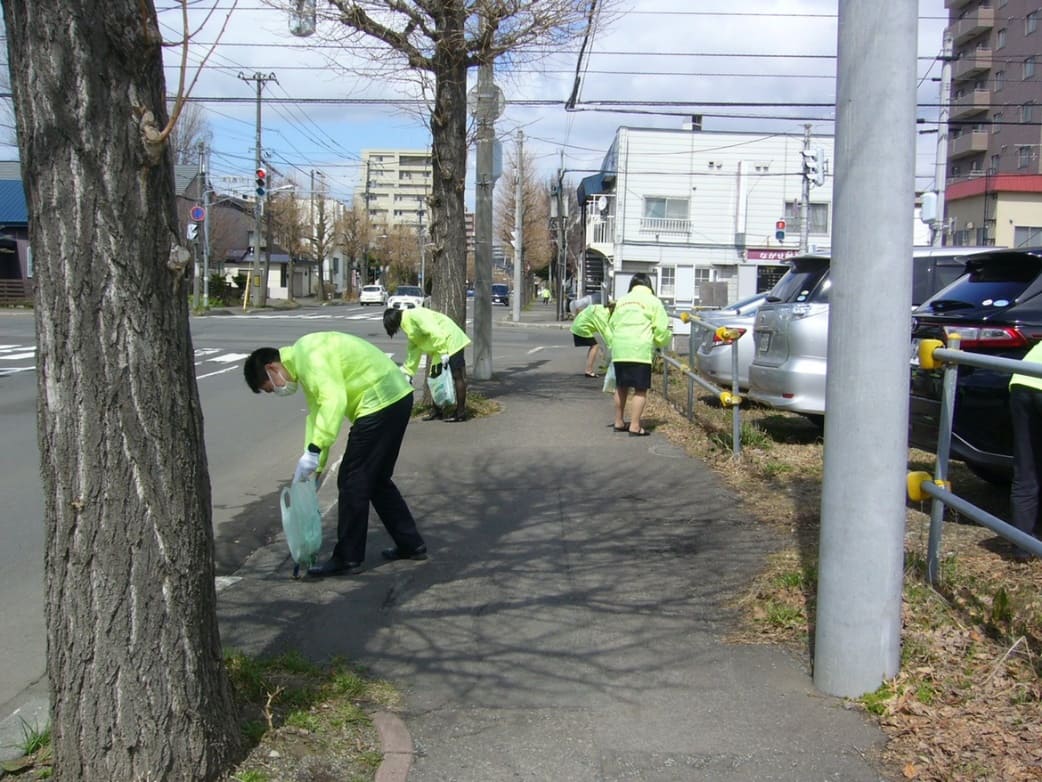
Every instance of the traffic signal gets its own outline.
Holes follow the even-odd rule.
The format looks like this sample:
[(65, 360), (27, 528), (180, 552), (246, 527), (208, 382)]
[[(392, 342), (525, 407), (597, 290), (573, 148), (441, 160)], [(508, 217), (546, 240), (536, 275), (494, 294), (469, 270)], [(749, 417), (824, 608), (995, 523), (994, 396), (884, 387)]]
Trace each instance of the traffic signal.
[(812, 150), (802, 150), (804, 169), (804, 176), (813, 184), (817, 186), (823, 185), (824, 181), (824, 150), (820, 148), (816, 148)]
[(775, 236), (777, 241), (782, 242), (785, 238), (786, 220), (783, 218), (776, 221), (776, 229)]
[(267, 189), (267, 173), (265, 168), (258, 168), (256, 171), (256, 194), (259, 199), (265, 197)]

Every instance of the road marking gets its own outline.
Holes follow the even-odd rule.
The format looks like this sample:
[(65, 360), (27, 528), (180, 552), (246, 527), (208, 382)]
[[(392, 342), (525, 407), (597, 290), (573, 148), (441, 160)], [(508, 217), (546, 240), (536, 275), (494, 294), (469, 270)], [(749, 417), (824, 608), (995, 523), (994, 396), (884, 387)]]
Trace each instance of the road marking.
[(197, 375), (196, 379), (199, 380), (233, 371), (237, 369), (237, 366), (230, 366), (230, 367), (205, 374), (201, 375)]
[(27, 358), (35, 358), (35, 350), (32, 351), (4, 355), (0, 355), (0, 360), (23, 360)]
[(539, 346), (527, 351), (527, 355), (531, 355), (541, 351), (544, 349), (544, 346)]
[(248, 357), (249, 354), (233, 353), (228, 353), (217, 357), (208, 359), (208, 361), (218, 363), (229, 363), (238, 362)]
[(0, 369), (0, 377), (3, 377), (23, 372), (30, 372), (35, 370), (37, 368), (34, 366), (30, 366), (28, 367), (12, 368), (4, 369)]

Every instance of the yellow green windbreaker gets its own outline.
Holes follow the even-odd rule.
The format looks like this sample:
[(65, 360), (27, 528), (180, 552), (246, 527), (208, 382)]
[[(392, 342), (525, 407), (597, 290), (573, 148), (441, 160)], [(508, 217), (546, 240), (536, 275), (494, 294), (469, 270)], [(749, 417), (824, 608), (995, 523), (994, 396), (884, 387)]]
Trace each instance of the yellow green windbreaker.
[[(1014, 373), (1011, 378), (1010, 385), (1017, 384), (1039, 390), (1042, 390), (1042, 378), (1039, 378), (1024, 374)], [(1023, 358), (1022, 361), (1030, 361), (1036, 363), (1042, 363), (1042, 342), (1038, 342)]]
[(418, 369), (421, 356), (425, 354), (429, 355), (431, 363), (439, 363), (441, 354), (452, 355), (471, 343), (470, 339), (451, 318), (444, 314), (427, 308), (417, 308), (402, 311), (401, 329), (408, 338), (407, 356), (402, 368), (411, 376), (415, 375)]
[(652, 364), (655, 348), (665, 347), (670, 341), (669, 318), (661, 302), (647, 286), (639, 285), (617, 300), (610, 324), (612, 357), (614, 361)]
[(606, 306), (594, 304), (586, 307), (575, 316), (571, 326), (571, 332), (577, 336), (584, 337), (592, 337), (596, 334), (600, 334), (606, 343), (610, 346), (610, 322), (611, 312)]
[(313, 443), (322, 449), (318, 471), (324, 470), (331, 446), (335, 443), (344, 419), (353, 422), (359, 418), (382, 410), (412, 393), (412, 387), (392, 360), (381, 350), (361, 338), (338, 332), (318, 332), (303, 336), (292, 345), (279, 348), (280, 360), (292, 378), (298, 382), (306, 398), (309, 411), (306, 424), (305, 445)]

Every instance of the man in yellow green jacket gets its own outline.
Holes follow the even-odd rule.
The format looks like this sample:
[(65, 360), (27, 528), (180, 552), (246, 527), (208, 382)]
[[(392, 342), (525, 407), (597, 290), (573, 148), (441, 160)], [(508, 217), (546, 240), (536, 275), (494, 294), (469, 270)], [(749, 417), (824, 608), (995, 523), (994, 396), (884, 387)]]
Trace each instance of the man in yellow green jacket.
[[(1039, 520), (1040, 498), (1042, 491), (1042, 378), (1016, 372), (1011, 377), (1009, 388), (1009, 403), (1012, 429), (1013, 459), (1013, 477), (1010, 494), (1011, 524), (1029, 535), (1035, 534)], [(1024, 357), (1023, 361), (1042, 364), (1042, 342), (1035, 345)], [(1017, 547), (1014, 552), (1015, 559), (1031, 559), (1031, 553)]]
[[(641, 416), (646, 403), (646, 394), (651, 382), (651, 367), (655, 350), (669, 344), (671, 337), (668, 316), (663, 305), (653, 292), (650, 278), (645, 273), (637, 273), (631, 279), (628, 293), (617, 300), (611, 320), (611, 339), (610, 344), (616, 380), (614, 431), (619, 432), (628, 431), (631, 436), (645, 436), (649, 433), (642, 427)], [(630, 422), (623, 420), (629, 390), (633, 392)]]
[(597, 377), (595, 370), (599, 349), (595, 336), (599, 335), (605, 344), (606, 348), (610, 347), (610, 320), (614, 305), (605, 306), (592, 303), (592, 297), (586, 296), (571, 302), (570, 308), (574, 316), (571, 327), (574, 345), (578, 347), (587, 346), (588, 350), (584, 376), (593, 378)]
[[(448, 316), (434, 310), (423, 308), (400, 310), (389, 308), (384, 312), (383, 321), (386, 333), (393, 338), (400, 328), (408, 339), (406, 358), (400, 370), (411, 379), (418, 370), (421, 356), (427, 354), (429, 365), (446, 365), (451, 369), (456, 397), (456, 411), (445, 421), (454, 422), (464, 421), (466, 417), (466, 370), (464, 348), (472, 342), (464, 331)], [(433, 404), (432, 411), (423, 420), (430, 420), (442, 417), (442, 411)]]
[(245, 380), (253, 392), (289, 396), (302, 388), (308, 409), (305, 436), (306, 448), (297, 465), (293, 480), (305, 480), (314, 472), (322, 473), (345, 418), (352, 424), (338, 478), (338, 511), (337, 542), (329, 560), (308, 570), (309, 575), (319, 577), (359, 572), (365, 559), (369, 506), (371, 502), (396, 546), (381, 552), (386, 559), (425, 559), (427, 549), (408, 506), (391, 478), (412, 409), (412, 387), (396, 366), (382, 351), (361, 338), (338, 332), (321, 332), (305, 335), (290, 346), (279, 348), (263, 347), (253, 351), (244, 364)]

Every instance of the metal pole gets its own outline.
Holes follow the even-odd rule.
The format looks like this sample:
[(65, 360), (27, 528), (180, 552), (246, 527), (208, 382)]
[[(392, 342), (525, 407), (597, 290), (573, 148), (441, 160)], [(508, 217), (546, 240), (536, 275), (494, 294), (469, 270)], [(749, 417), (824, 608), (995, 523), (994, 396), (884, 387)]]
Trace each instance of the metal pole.
[(208, 179), (209, 164), (208, 157), (208, 151), (204, 142), (200, 142), (200, 156), (206, 158), (203, 188), (203, 200), (204, 216), (202, 228), (203, 254), (203, 308), (209, 308), (209, 276), (210, 242), (209, 228), (210, 214), (210, 189)]
[(931, 230), (932, 234), (931, 238), (933, 246), (943, 246), (945, 234), (947, 150), (948, 146), (948, 123), (950, 112), (951, 72), (951, 64), (953, 57), (953, 43), (950, 31), (946, 30), (943, 37), (941, 81), (939, 101), (940, 108), (939, 112), (937, 145), (935, 166), (936, 214)]
[[(802, 180), (800, 214), (800, 232), (799, 253), (804, 254), (808, 251), (809, 243), (809, 207), (810, 177), (806, 165), (804, 163)], [(803, 151), (809, 153), (811, 141), (811, 124), (804, 124), (804, 130)], [(822, 160), (818, 165), (824, 165)]]
[(523, 179), (521, 175), (521, 169), (523, 158), (523, 148), (524, 138), (523, 131), (519, 129), (517, 133), (517, 162), (514, 173), (515, 179), (515, 224), (514, 271), (514, 293), (512, 299), (512, 318), (514, 322), (520, 322), (521, 301), (522, 293), (523, 239)]
[[(881, 15), (876, 5), (858, 0), (840, 0), (838, 8), (837, 102), (834, 213), (826, 395), (825, 440), (813, 683), (827, 694), (854, 697), (873, 690), (899, 671), (907, 456), (909, 312), (911, 308), (916, 112), (917, 1), (894, 0)], [(894, 294), (883, 301), (871, 292), (880, 279), (892, 280)], [(887, 230), (865, 232), (865, 225), (886, 226)]]
[[(256, 71), (252, 77), (246, 77), (240, 72), (237, 77), (245, 81), (254, 81), (256, 85), (255, 168), (259, 169), (263, 167), (262, 148), (262, 92), (264, 84), (268, 81), (278, 81), (273, 73), (264, 75)], [(247, 296), (252, 286), (257, 285), (261, 277), (260, 246), (262, 229), (263, 207), (263, 198), (257, 195), (254, 207), (254, 243), (251, 264), (250, 278), (247, 285)], [(254, 293), (253, 298), (256, 306), (265, 306), (267, 298), (266, 280), (263, 280)]]

